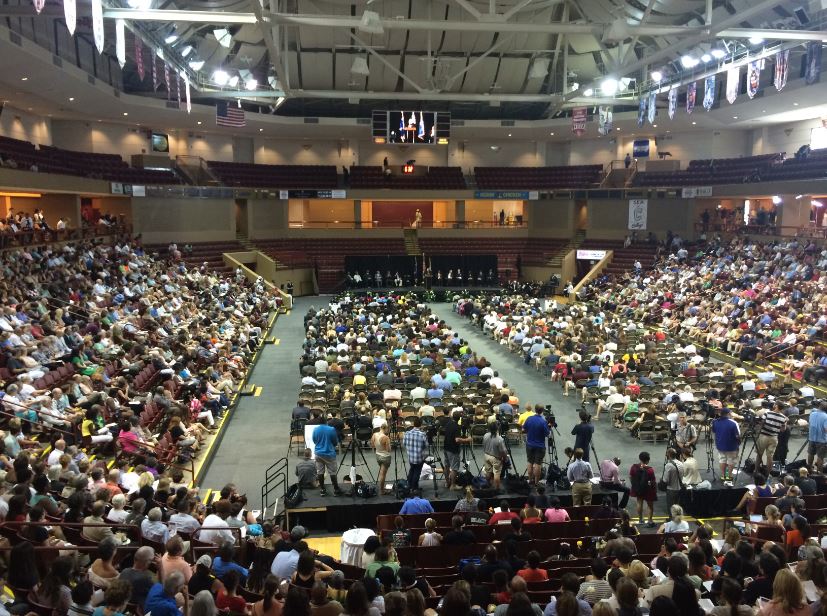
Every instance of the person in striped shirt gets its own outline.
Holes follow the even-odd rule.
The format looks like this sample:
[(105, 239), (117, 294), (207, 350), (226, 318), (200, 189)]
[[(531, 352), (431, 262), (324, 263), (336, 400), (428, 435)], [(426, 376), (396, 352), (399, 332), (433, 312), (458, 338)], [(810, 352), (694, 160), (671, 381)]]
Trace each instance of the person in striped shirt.
[(755, 414), (761, 419), (761, 425), (759, 434), (756, 440), (757, 462), (759, 468), (765, 459), (766, 467), (768, 473), (772, 468), (774, 454), (778, 445), (779, 434), (786, 429), (787, 423), (787, 417), (778, 410), (778, 404), (769, 409), (759, 411)]

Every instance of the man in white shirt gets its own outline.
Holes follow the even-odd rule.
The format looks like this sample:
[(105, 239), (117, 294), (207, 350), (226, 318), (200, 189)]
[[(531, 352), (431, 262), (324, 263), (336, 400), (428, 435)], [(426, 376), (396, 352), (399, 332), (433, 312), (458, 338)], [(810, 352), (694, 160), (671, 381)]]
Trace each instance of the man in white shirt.
[(605, 400), (598, 400), (595, 419), (599, 418), (600, 414), (603, 409), (610, 409), (614, 405), (628, 402), (628, 399), (622, 394), (618, 392), (616, 388), (612, 386), (609, 389), (609, 394)]
[(420, 400), (424, 399), (426, 395), (427, 391), (425, 388), (420, 385), (412, 389), (410, 393), (412, 401)]
[(384, 401), (401, 401), (401, 391), (395, 387), (387, 389), (383, 392), (383, 397)]
[(51, 466), (59, 464), (59, 460), (61, 456), (65, 453), (66, 443), (63, 439), (59, 439), (54, 443), (52, 451), (49, 454), (47, 460), (47, 465)]
[(197, 519), (189, 513), (190, 506), (188, 502), (184, 501), (179, 504), (177, 512), (170, 517), (168, 523), (169, 529), (177, 532), (192, 533), (196, 531), (201, 527)]
[(801, 397), (808, 398), (813, 398), (815, 393), (813, 388), (808, 385), (804, 385), (799, 390)]
[(231, 505), (228, 500), (222, 499), (215, 503), (214, 508), (214, 512), (205, 518), (202, 529), (199, 534), (199, 540), (206, 543), (211, 543), (215, 545), (221, 545), (224, 543), (235, 543), (235, 535), (229, 530), (229, 526), (225, 519), (231, 514)]
[(756, 385), (754, 381), (751, 377), (747, 377), (747, 378), (741, 385), (743, 392), (752, 391), (756, 391)]

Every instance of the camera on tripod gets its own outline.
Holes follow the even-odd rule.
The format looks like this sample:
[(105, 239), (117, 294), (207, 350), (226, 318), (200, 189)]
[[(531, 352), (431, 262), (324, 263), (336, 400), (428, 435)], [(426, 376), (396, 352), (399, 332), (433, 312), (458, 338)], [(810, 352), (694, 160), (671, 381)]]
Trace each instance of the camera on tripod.
[(545, 405), (545, 409), (543, 414), (550, 428), (557, 428), (558, 426), (556, 420), (555, 414), (551, 409), (551, 405)]

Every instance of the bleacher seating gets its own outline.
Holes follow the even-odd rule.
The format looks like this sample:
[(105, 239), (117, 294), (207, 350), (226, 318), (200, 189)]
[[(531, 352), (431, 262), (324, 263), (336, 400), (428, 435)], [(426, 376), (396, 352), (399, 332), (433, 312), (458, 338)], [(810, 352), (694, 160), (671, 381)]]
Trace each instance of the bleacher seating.
[(294, 189), (311, 188), (332, 189), (337, 187), (338, 183), (336, 167), (324, 165), (271, 165), (212, 161), (208, 161), (209, 170), (224, 184), (228, 186), (258, 187)]
[(477, 184), (480, 189), (511, 189), (515, 190), (581, 188), (592, 188), (597, 186), (601, 179), (603, 165), (574, 165), (572, 166), (542, 167), (475, 167), (474, 171)]
[(827, 173), (827, 149), (812, 150), (807, 157), (803, 159), (789, 158), (785, 159), (781, 165), (776, 165), (768, 169), (761, 174), (761, 181), (778, 181), (823, 178)]
[(132, 168), (117, 155), (78, 152), (45, 145), (41, 145), (36, 149), (33, 143), (0, 136), (0, 156), (7, 167), (9, 160), (13, 160), (19, 170), (31, 170), (34, 166), (38, 172), (67, 174), (111, 181), (138, 184), (177, 184), (183, 182), (173, 170), (153, 170)]
[(757, 181), (766, 181), (776, 168), (783, 162), (784, 152), (737, 158), (691, 160), (687, 169), (675, 171), (646, 171), (637, 173), (632, 181), (634, 186), (689, 186), (723, 184), (738, 184)]
[(352, 166), (350, 170), (350, 187), (355, 188), (421, 189), (446, 190), (457, 189), (461, 190), (467, 187), (460, 167), (428, 167), (427, 173), (423, 175), (404, 175), (397, 172), (391, 175), (385, 175), (383, 168), (379, 166)]
[[(224, 264), (223, 253), (245, 250), (243, 246), (237, 242), (230, 241), (228, 242), (211, 242), (187, 244), (186, 248), (182, 245), (177, 246), (183, 259), (189, 268), (198, 268), (206, 264), (210, 271), (221, 273), (226, 273), (232, 271), (231, 267)], [(146, 248), (166, 255), (168, 247), (164, 245), (151, 245)]]

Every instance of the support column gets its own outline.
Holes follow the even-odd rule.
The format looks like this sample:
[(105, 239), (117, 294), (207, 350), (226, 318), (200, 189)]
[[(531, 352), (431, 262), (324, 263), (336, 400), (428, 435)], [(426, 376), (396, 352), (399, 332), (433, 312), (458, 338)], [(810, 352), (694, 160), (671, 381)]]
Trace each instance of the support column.
[[(805, 227), (809, 226), (812, 206), (812, 199), (809, 195), (804, 195), (798, 200), (795, 195), (780, 195), (782, 201), (778, 206), (778, 218), (777, 225), (783, 227)], [(791, 229), (786, 229), (784, 233), (791, 233)]]
[(362, 206), (361, 200), (356, 199), (353, 201), (354, 207), (354, 214), (355, 228), (362, 228), (362, 209), (361, 204)]
[(455, 205), (455, 221), (458, 228), (464, 228), (466, 220), (465, 211), (465, 200), (456, 200)]

